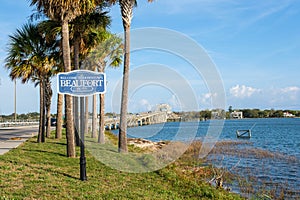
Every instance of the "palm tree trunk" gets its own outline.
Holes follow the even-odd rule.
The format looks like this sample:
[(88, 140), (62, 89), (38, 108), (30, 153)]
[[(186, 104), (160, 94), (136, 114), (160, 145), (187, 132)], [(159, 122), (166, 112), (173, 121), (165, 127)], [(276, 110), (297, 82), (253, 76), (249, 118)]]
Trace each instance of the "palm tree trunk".
[(105, 114), (105, 107), (104, 102), (105, 98), (105, 94), (101, 94), (99, 95), (100, 101), (100, 111), (99, 111), (100, 113), (99, 128), (98, 143), (103, 144), (105, 143), (105, 136), (104, 132), (105, 130), (104, 126)]
[[(70, 157), (74, 157), (76, 156), (75, 145), (74, 126), (73, 113), (73, 104), (72, 97), (69, 95), (65, 95), (65, 105), (66, 125), (66, 129), (67, 149), (67, 156)], [(71, 71), (71, 61), (70, 54), (69, 33), (68, 21), (63, 19), (62, 23), (62, 42), (63, 60), (64, 64), (65, 72), (67, 72)]]
[(127, 120), (128, 98), (128, 91), (129, 79), (130, 57), (130, 28), (133, 8), (136, 2), (137, 1), (131, 0), (119, 0), (119, 3), (121, 11), (124, 33), (125, 42), (124, 47), (125, 54), (124, 55), (124, 59), (123, 80), (122, 90), (121, 103), (120, 121), (119, 134), (119, 142), (118, 144), (119, 152), (127, 153), (128, 152), (127, 143)]
[[(74, 114), (74, 126), (75, 136), (76, 146), (80, 146), (80, 139), (79, 134), (80, 130), (79, 121), (79, 98), (77, 97), (73, 97), (74, 105), (73, 104)], [(79, 51), (80, 47), (79, 40), (76, 36), (74, 43), (74, 69), (77, 70), (79, 69)]]
[(50, 138), (51, 134), (51, 112), (50, 107), (47, 106), (46, 109), (46, 119), (47, 123), (45, 124), (47, 124), (46, 131), (46, 137), (49, 138)]
[(63, 111), (62, 113), (63, 107), (63, 97), (65, 97), (61, 94), (58, 94), (57, 97), (57, 112), (56, 129), (56, 133), (55, 137), (56, 139), (60, 139), (62, 138), (62, 134), (63, 118)]
[(44, 85), (44, 80), (40, 80), (40, 112), (39, 127), (39, 131), (37, 141), (38, 143), (42, 143), (45, 142), (45, 103), (44, 98), (45, 100)]
[(95, 95), (93, 95), (93, 110), (92, 125), (92, 138), (96, 138), (97, 136), (97, 123), (96, 125), (97, 119), (97, 96)]
[(51, 83), (49, 78), (50, 77), (46, 78), (45, 83), (45, 100), (46, 116), (47, 125), (46, 132), (46, 137), (49, 138), (50, 138), (51, 132), (51, 106), (52, 94), (53, 94), (52, 92)]
[(119, 141), (118, 145), (119, 149), (119, 152), (124, 152), (124, 153), (128, 152), (127, 145), (127, 119), (128, 99), (128, 93), (129, 77), (130, 57), (130, 25), (128, 25), (124, 24), (125, 36), (125, 52), (124, 59), (123, 80), (122, 90), (121, 105), (120, 119), (119, 136)]

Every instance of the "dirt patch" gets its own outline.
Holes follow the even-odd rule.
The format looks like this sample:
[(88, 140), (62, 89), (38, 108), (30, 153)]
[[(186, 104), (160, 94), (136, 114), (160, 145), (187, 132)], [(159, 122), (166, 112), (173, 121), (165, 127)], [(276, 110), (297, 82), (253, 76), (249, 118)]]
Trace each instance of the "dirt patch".
[(164, 141), (157, 142), (153, 142), (149, 140), (138, 138), (130, 139), (132, 138), (128, 139), (128, 143), (129, 145), (133, 145), (142, 149), (148, 150), (155, 151), (159, 149), (160, 149), (168, 143)]
[(18, 141), (18, 140), (22, 140), (22, 138), (18, 137), (12, 137), (14, 138), (10, 138), (9, 140)]

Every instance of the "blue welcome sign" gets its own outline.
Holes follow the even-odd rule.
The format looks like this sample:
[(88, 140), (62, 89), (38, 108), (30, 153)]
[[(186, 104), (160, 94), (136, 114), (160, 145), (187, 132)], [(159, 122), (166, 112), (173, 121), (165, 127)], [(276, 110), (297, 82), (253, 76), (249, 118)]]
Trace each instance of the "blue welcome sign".
[(98, 94), (105, 93), (106, 91), (106, 77), (104, 73), (100, 73), (87, 70), (76, 70), (64, 73), (59, 73), (57, 77), (57, 89), (58, 93), (63, 94), (68, 94), (74, 96), (89, 96), (94, 94)]

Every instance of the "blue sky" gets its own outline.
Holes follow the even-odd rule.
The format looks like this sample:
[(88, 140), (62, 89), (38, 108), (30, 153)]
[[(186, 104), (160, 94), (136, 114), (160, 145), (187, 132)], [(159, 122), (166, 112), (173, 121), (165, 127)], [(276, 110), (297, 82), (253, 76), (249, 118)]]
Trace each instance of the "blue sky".
[[(205, 51), (214, 63), (221, 78), (226, 96), (226, 110), (230, 105), (234, 108), (285, 109), (300, 109), (300, 83), (299, 79), (300, 63), (300, 28), (299, 24), (300, 14), (300, 2), (296, 0), (274, 1), (276, 0), (252, 1), (228, 0), (192, 0), (186, 1), (172, 0), (156, 1), (150, 4), (140, 0), (134, 11), (134, 17), (132, 23), (132, 28), (157, 27), (175, 31), (188, 37), (199, 44)], [(190, 84), (200, 109), (212, 108), (211, 99), (218, 96), (209, 90), (204, 77), (199, 76), (193, 69), (187, 61), (171, 53), (144, 49), (132, 53), (131, 66), (133, 72), (140, 67), (151, 64), (161, 64), (178, 73)], [(9, 35), (27, 21), (32, 9), (28, 5), (28, 1), (18, 1), (2, 0), (0, 19), (1, 28), (0, 35), (0, 76), (1, 80), (0, 91), (0, 113), (9, 114), (13, 112), (13, 84), (7, 77), (9, 73), (2, 67)], [(139, 112), (151, 109), (158, 103), (170, 103), (175, 110), (186, 109), (180, 103), (178, 95), (171, 89), (158, 84), (149, 83), (139, 88), (131, 94), (129, 110), (133, 112)], [(33, 87), (34, 84), (22, 85), (18, 81), (17, 88), (17, 112), (24, 113), (38, 111), (38, 89)], [(106, 104), (106, 110), (117, 112), (119, 107), (115, 107), (113, 100), (118, 81), (123, 73), (121, 69), (107, 69), (108, 89)], [(114, 6), (111, 10), (112, 22), (110, 29), (113, 33), (122, 33), (122, 25), (118, 6)], [(172, 80), (165, 73), (159, 76)], [(147, 73), (142, 75), (147, 80)], [(53, 78), (54, 88), (56, 82)], [(52, 111), (56, 112), (54, 105)], [(175, 46), (179, 41), (174, 41)]]

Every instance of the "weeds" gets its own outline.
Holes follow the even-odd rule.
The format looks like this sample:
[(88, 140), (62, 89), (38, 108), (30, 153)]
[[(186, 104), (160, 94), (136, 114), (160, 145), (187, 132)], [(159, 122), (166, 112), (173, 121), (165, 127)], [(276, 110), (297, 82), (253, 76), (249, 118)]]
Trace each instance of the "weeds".
[[(293, 156), (288, 156), (278, 152), (272, 152), (261, 149), (254, 148), (252, 143), (248, 141), (222, 141), (217, 143), (215, 147), (210, 154), (206, 158), (208, 163), (212, 163), (212, 178), (208, 181), (213, 184), (215, 187), (220, 188), (224, 185), (231, 185), (235, 191), (239, 191), (243, 196), (259, 198), (263, 196), (265, 197), (261, 199), (267, 199), (268, 196), (273, 199), (296, 198), (296, 199), (300, 197), (300, 192), (297, 186), (289, 182), (279, 182), (275, 180), (271, 177), (279, 177), (284, 175), (278, 173), (269, 167), (273, 167), (277, 165), (280, 166), (284, 163), (288, 170), (296, 172), (300, 168), (291, 169), (291, 166), (299, 166), (299, 160)], [(201, 147), (202, 143), (199, 140), (191, 145), (191, 149), (188, 150), (187, 153), (196, 155), (196, 153)], [(295, 180), (297, 185), (300, 183)]]

